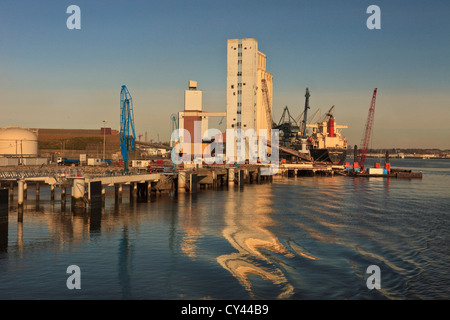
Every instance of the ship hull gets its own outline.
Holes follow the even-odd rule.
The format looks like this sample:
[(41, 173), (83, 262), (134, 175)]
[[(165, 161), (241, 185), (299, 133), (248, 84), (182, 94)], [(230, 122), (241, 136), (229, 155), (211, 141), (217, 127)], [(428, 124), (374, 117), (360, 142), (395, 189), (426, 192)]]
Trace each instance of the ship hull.
[(331, 162), (331, 163), (336, 165), (340, 165), (344, 164), (347, 154), (347, 150), (345, 149), (312, 149), (311, 148), (310, 153), (314, 161), (327, 162)]

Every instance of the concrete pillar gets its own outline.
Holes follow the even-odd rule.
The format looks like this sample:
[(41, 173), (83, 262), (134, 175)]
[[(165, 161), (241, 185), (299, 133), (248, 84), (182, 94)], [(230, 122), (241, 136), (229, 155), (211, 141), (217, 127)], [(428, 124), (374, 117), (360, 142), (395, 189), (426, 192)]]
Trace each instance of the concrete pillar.
[(51, 197), (51, 202), (54, 202), (55, 194), (55, 185), (53, 184), (50, 185)]
[(10, 196), (10, 202), (12, 203), (14, 196), (14, 182), (12, 181), (11, 180), (9, 188)]
[(235, 169), (233, 168), (228, 168), (228, 185), (229, 187), (233, 187), (234, 185), (235, 173)]
[(135, 200), (137, 199), (137, 183), (133, 183), (132, 186), (133, 184), (132, 192), (134, 201)]
[(238, 180), (239, 186), (243, 186), (245, 182), (245, 171), (241, 169), (239, 169), (238, 172)]
[(36, 199), (37, 201), (39, 200), (40, 192), (40, 186), (39, 182), (36, 182), (36, 187), (35, 185), (36, 190), (35, 188), (36, 192), (35, 190), (36, 195)]
[(191, 193), (196, 193), (197, 191), (198, 182), (198, 178), (197, 174), (192, 173), (190, 176), (190, 187), (189, 189)]
[(102, 195), (102, 204), (106, 203), (105, 202), (106, 196), (106, 191), (105, 186), (102, 185), (101, 193)]
[(213, 180), (212, 187), (215, 188), (216, 188), (218, 183), (217, 172), (213, 171), (212, 174), (212, 182)]
[(130, 204), (134, 204), (136, 202), (137, 198), (137, 183), (131, 182), (130, 181), (129, 190), (130, 195), (129, 196), (129, 200)]
[(245, 183), (249, 184), (250, 182), (250, 176), (249, 169), (245, 169), (244, 172), (244, 177)]
[(150, 201), (151, 197), (151, 181), (147, 181), (147, 201)]
[(19, 213), (23, 212), (24, 196), (24, 184), (25, 184), (23, 180), (19, 180), (18, 183), (18, 209)]
[(185, 193), (186, 181), (186, 172), (184, 171), (180, 171), (178, 174), (178, 185), (177, 189), (178, 193)]
[(23, 199), (26, 200), (27, 198), (27, 184), (28, 183), (24, 182), (23, 187)]
[(78, 207), (85, 207), (84, 197), (85, 195), (85, 178), (75, 178), (73, 179), (72, 190), (72, 196), (71, 198), (72, 202), (72, 206), (73, 208)]
[(65, 212), (66, 202), (66, 188), (67, 187), (63, 186), (61, 188), (61, 208), (62, 212)]
[(61, 201), (64, 201), (65, 203), (66, 197), (66, 188), (67, 187), (63, 186), (61, 188)]
[(122, 184), (115, 184), (115, 202), (117, 203), (121, 203), (122, 201), (122, 191), (123, 187)]
[(121, 184), (119, 184), (118, 189), (118, 200), (120, 204), (122, 201), (123, 185)]

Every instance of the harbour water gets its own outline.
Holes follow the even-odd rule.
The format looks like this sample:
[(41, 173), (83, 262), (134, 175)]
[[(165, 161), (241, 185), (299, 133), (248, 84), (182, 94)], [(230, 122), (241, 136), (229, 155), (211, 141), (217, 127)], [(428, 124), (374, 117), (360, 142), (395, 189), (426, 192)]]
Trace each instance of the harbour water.
[[(423, 299), (450, 299), (450, 252), (449, 248), (450, 206), (450, 160), (391, 159), (392, 167), (423, 171), (423, 179), (323, 177), (274, 178), (272, 183), (246, 185), (242, 188), (214, 190), (201, 190), (196, 194), (158, 196), (149, 203), (129, 203), (125, 193), (121, 206), (114, 206), (114, 196), (108, 196), (100, 219), (94, 219), (85, 214), (73, 215), (69, 206), (63, 212), (58, 199), (51, 205), (48, 189), (41, 188), (38, 204), (30, 188), (22, 222), (18, 222), (16, 202), (12, 204), (7, 225), (0, 232), (7, 233), (0, 254), (0, 299), (164, 299), (173, 300), (196, 299)], [(70, 274), (66, 273), (69, 265), (76, 265), (80, 268), (81, 289), (68, 290), (66, 283)], [(367, 285), (367, 268), (373, 264), (380, 268), (380, 289), (369, 289)]]

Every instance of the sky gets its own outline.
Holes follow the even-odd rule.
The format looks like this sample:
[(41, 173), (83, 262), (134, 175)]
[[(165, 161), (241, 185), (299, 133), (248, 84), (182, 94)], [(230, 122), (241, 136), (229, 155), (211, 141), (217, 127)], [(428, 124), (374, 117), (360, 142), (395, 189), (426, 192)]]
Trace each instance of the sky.
[[(226, 112), (226, 39), (239, 38), (256, 38), (260, 52), (267, 54), (267, 70), (274, 75), (273, 116), (277, 123), (286, 105), (296, 119), (303, 111), (306, 87), (310, 90), (311, 116), (318, 108), (323, 113), (335, 104), (334, 115), (337, 123), (349, 125), (342, 132), (352, 146), (361, 142), (374, 88), (378, 89), (371, 143), (371, 148), (429, 148), (450, 149), (450, 2), (446, 0), (434, 1), (334, 0), (239, 0), (144, 1), (62, 0), (1, 0), (0, 17), (0, 127), (17, 126), (36, 128), (101, 128), (105, 119), (114, 130), (120, 127), (120, 91), (122, 85), (127, 85), (133, 100), (136, 135), (147, 133), (150, 139), (168, 141), (171, 133), (171, 115), (183, 109), (184, 95), (189, 80), (196, 80), (203, 93), (203, 110)], [(81, 29), (68, 30), (66, 22), (71, 15), (66, 12), (69, 5), (77, 5), (81, 10)], [(380, 29), (369, 29), (365, 23), (372, 14), (365, 11), (371, 4), (380, 7)], [(219, 128), (225, 130), (225, 120)]]

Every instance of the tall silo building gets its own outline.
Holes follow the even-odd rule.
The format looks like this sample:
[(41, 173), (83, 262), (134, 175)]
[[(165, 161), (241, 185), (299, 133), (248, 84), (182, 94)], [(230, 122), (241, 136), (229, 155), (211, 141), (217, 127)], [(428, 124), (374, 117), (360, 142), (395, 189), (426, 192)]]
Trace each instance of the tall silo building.
[[(273, 75), (266, 71), (266, 55), (258, 50), (258, 41), (252, 38), (247, 38), (243, 39), (229, 39), (227, 42), (227, 97), (226, 101), (227, 107), (227, 129), (242, 129), (244, 132), (249, 129), (254, 129), (258, 135), (260, 129), (267, 129), (268, 132), (267, 139), (270, 140), (270, 131), (272, 125), (273, 79)], [(248, 159), (248, 138), (247, 136), (245, 148), (245, 158)], [(235, 142), (234, 157), (241, 151)], [(267, 94), (264, 94), (262, 90), (264, 86), (264, 81), (267, 89)], [(230, 153), (227, 149), (227, 159), (229, 160)]]

